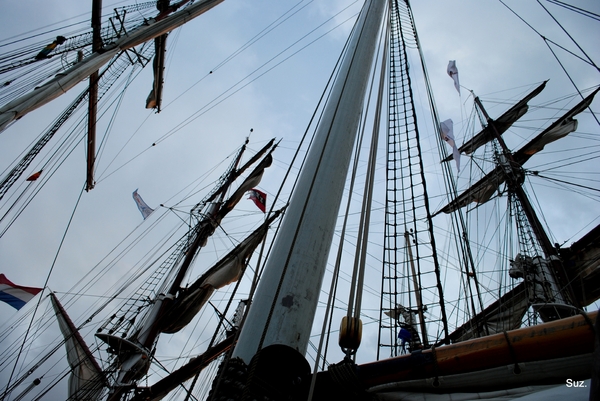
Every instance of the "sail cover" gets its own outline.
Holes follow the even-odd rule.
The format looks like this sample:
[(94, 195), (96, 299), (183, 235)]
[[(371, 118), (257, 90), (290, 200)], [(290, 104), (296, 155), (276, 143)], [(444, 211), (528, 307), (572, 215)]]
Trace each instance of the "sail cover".
[(174, 333), (180, 330), (188, 324), (206, 303), (214, 291), (238, 280), (243, 273), (246, 263), (256, 248), (263, 240), (271, 223), (279, 216), (280, 212), (276, 212), (256, 230), (229, 253), (212, 267), (190, 286), (182, 290), (169, 309), (161, 323), (161, 332), (168, 333)]
[(256, 166), (256, 167), (240, 186), (230, 197), (221, 208), (219, 212), (219, 217), (223, 217), (233, 209), (237, 203), (241, 200), (245, 193), (259, 184), (262, 178), (265, 169), (271, 165), (273, 160), (271, 152)]
[(102, 370), (62, 306), (54, 294), (52, 292), (50, 296), (61, 331), (65, 339), (65, 344), (67, 352), (67, 358), (72, 371), (69, 380), (69, 400), (97, 400), (99, 397), (103, 388), (103, 377)]

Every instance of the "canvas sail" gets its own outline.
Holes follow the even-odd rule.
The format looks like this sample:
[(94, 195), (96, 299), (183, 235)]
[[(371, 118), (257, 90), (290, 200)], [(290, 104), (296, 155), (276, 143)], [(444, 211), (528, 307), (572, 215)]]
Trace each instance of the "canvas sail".
[(51, 292), (50, 296), (61, 331), (65, 339), (68, 363), (72, 370), (69, 380), (69, 399), (76, 400), (97, 400), (101, 393), (103, 388), (103, 375), (100, 367), (86, 344), (55, 295)]
[(537, 136), (521, 149), (515, 153), (515, 157), (516, 161), (522, 164), (530, 158), (534, 154), (544, 149), (546, 145), (555, 141), (569, 134), (577, 129), (577, 120), (574, 120), (574, 117), (589, 107), (599, 89), (597, 89), (589, 95), (550, 126)]
[(256, 167), (253, 171), (244, 181), (240, 186), (230, 197), (221, 208), (218, 214), (221, 219), (223, 217), (233, 209), (242, 198), (244, 194), (259, 184), (262, 178), (265, 169), (271, 165), (273, 160), (271, 152), (256, 166)]
[(161, 323), (161, 332), (168, 333), (173, 333), (177, 332), (187, 325), (202, 308), (211, 296), (214, 291), (238, 280), (242, 276), (247, 262), (256, 248), (263, 240), (271, 223), (279, 216), (281, 212), (276, 212), (255, 231), (212, 267), (191, 285), (182, 290), (170, 307)]
[[(180, 288), (181, 284), (198, 252), (202, 248), (226, 215), (231, 211), (242, 198), (245, 192), (257, 185), (260, 181), (266, 168), (272, 164), (272, 156), (269, 152), (243, 182), (237, 190), (223, 203), (219, 200), (212, 204), (211, 209), (193, 229), (183, 260), (177, 269), (177, 273), (169, 288), (168, 295), (160, 294), (143, 319), (139, 329), (127, 342), (132, 344), (139, 343), (147, 350), (151, 348), (160, 332), (174, 333), (184, 327), (198, 312), (207, 301), (214, 290), (214, 286), (206, 286), (193, 293)], [(225, 180), (225, 184), (209, 197), (210, 202), (219, 196), (221, 200), (230, 183), (244, 170), (257, 160), (256, 155), (240, 169), (232, 172)], [(95, 335), (106, 343), (117, 343), (125, 346), (124, 350), (129, 353), (130, 347), (119, 337), (109, 334), (100, 333)], [(148, 353), (140, 348), (134, 354), (138, 358)], [(177, 306), (182, 297), (189, 301), (182, 307)], [(264, 151), (271, 146), (270, 142), (260, 153)], [(120, 380), (124, 383), (135, 379)], [(230, 272), (230, 276), (236, 274)], [(144, 361), (140, 361), (140, 367)]]
[[(588, 96), (533, 139), (519, 150), (513, 154), (513, 161), (506, 161), (506, 163), (513, 163), (514, 165), (512, 170), (515, 171), (527, 161), (531, 156), (540, 151), (548, 144), (553, 142), (569, 134), (577, 129), (577, 121), (573, 117), (585, 110), (591, 103), (595, 95), (599, 89), (596, 89), (593, 93)], [(473, 202), (481, 204), (487, 202), (506, 180), (504, 169), (508, 166), (499, 165), (493, 171), (489, 173), (443, 208), (440, 210), (445, 213), (450, 213)]]
[(487, 202), (499, 189), (501, 185), (505, 182), (505, 176), (501, 166), (497, 166), (493, 171), (489, 173), (443, 208), (440, 211), (447, 214), (459, 209), (473, 202), (480, 204)]

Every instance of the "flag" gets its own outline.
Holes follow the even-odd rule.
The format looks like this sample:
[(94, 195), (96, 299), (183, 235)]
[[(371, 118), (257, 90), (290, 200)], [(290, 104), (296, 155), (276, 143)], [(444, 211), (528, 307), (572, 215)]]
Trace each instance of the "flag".
[(56, 40), (49, 44), (36, 55), (35, 59), (38, 60), (46, 59), (50, 57), (49, 55), (58, 45), (63, 44), (66, 40), (66, 38), (62, 36), (57, 36)]
[(138, 207), (138, 208), (143, 216), (144, 220), (155, 210), (151, 208), (143, 201), (143, 200), (139, 194), (137, 192), (137, 188), (133, 193), (133, 198), (136, 203)]
[(36, 181), (41, 175), (43, 170), (41, 170), (33, 174), (26, 179), (26, 181)]
[(250, 195), (248, 199), (251, 199), (260, 210), (264, 213), (266, 212), (266, 197), (267, 197), (266, 193), (256, 189), (250, 189), (252, 190), (248, 191)]
[(460, 89), (458, 73), (455, 60), (450, 60), (447, 68), (447, 72), (449, 76), (453, 79), (454, 83), (454, 85), (460, 96)]
[(259, 184), (262, 178), (265, 169), (269, 167), (272, 164), (273, 158), (270, 152), (255, 168), (252, 172), (242, 183), (224, 204), (219, 211), (219, 221), (234, 208), (237, 203), (241, 200), (243, 196), (255, 186)]
[(449, 119), (441, 122), (440, 126), (442, 138), (445, 141), (452, 147), (453, 152), (453, 156), (456, 162), (457, 170), (460, 171), (460, 153), (457, 148), (453, 134), (453, 120)]
[(29, 301), (42, 290), (42, 288), (26, 287), (17, 285), (8, 280), (4, 274), (0, 274), (0, 300), (8, 304), (18, 310), (20, 309)]

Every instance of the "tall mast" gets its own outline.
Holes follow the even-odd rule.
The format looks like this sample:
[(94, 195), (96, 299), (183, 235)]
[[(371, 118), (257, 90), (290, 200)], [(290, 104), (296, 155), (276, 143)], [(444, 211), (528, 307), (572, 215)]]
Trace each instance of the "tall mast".
[(557, 296), (556, 302), (560, 303), (571, 304), (577, 302), (559, 257), (557, 248), (553, 246), (534, 209), (533, 208), (529, 199), (522, 187), (522, 181), (518, 180), (523, 174), (519, 171), (522, 167), (514, 160), (512, 152), (508, 148), (502, 136), (497, 130), (494, 123), (483, 106), (479, 98), (477, 96), (473, 99), (484, 116), (488, 124), (492, 126), (492, 131), (502, 150), (502, 154), (500, 162), (504, 169), (507, 182), (509, 188), (515, 195), (530, 225), (532, 230), (544, 253), (545, 257), (551, 267), (549, 274), (553, 278), (554, 291)]
[[(89, 80), (88, 113), (88, 129), (87, 152), (87, 164), (86, 187), (87, 191), (93, 189), (94, 185), (95, 142), (96, 132), (97, 112), (98, 90), (98, 69), (90, 75)], [(96, 53), (102, 48), (101, 27), (102, 0), (93, 0), (92, 11), (92, 19), (91, 23), (93, 31), (92, 34), (92, 52)]]
[(233, 355), (248, 364), (258, 351), (272, 345), (283, 345), (304, 355), (307, 348), (311, 329), (330, 248), (361, 112), (362, 102), (356, 100), (364, 98), (377, 40), (387, 2), (383, 0), (366, 1), (355, 27), (324, 113), (277, 237), (235, 349)]

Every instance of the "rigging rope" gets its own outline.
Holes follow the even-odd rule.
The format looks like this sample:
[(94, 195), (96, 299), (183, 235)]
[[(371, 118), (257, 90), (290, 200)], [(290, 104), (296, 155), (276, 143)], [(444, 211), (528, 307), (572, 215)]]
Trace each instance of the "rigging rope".
[[(160, 143), (214, 108), (229, 98), (266, 74), (293, 57), (347, 22), (353, 20), (356, 15), (353, 15), (307, 44), (303, 46), (288, 56), (277, 62), (272, 66), (261, 72), (251, 80), (251, 76), (258, 73), (262, 69), (287, 51), (334, 18), (335, 16), (324, 22), (277, 54), (250, 73), (243, 78), (239, 80), (219, 95), (214, 98), (158, 139), (155, 143)], [(204, 79), (212, 73), (209, 73), (195, 83), (192, 87)], [(242, 85), (242, 83), (249, 79), (249, 81)], [(163, 110), (172, 103), (172, 102), (163, 108)]]
[(545, 0), (556, 5), (558, 5), (564, 8), (577, 13), (597, 20), (600, 21), (600, 15), (584, 9), (568, 4), (558, 0)]
[[(575, 88), (583, 100), (584, 97), (572, 78), (557, 55), (551, 47), (549, 43), (555, 44), (558, 47), (565, 49), (544, 36), (530, 24), (526, 21), (519, 15), (501, 0), (497, 0), (502, 4), (523, 22), (539, 36), (543, 39), (545, 43), (564, 72), (567, 77)], [(593, 66), (596, 70), (600, 71), (600, 68), (593, 62), (568, 33), (567, 34), (569, 37), (576, 45), (588, 59), (587, 63)], [(587, 107), (592, 113), (592, 114), (598, 125), (600, 125), (599, 119), (591, 109), (591, 107)], [(558, 24), (558, 22), (538, 0), (538, 2), (552, 17)], [(559, 24), (559, 25), (564, 32), (564, 28)], [(571, 51), (570, 53), (574, 55)]]

